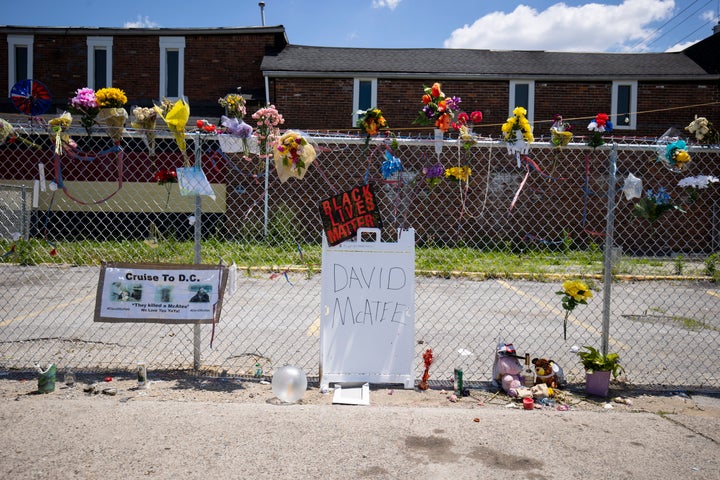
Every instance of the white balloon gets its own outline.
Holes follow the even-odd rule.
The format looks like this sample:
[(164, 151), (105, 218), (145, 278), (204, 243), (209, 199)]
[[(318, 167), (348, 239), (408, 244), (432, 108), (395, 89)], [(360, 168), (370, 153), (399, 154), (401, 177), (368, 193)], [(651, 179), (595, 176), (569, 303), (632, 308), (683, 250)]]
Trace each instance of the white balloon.
[(305, 372), (301, 369), (294, 366), (286, 365), (277, 370), (274, 374), (272, 380), (272, 390), (276, 397), (282, 401), (288, 403), (294, 403), (301, 399), (307, 389), (307, 378)]

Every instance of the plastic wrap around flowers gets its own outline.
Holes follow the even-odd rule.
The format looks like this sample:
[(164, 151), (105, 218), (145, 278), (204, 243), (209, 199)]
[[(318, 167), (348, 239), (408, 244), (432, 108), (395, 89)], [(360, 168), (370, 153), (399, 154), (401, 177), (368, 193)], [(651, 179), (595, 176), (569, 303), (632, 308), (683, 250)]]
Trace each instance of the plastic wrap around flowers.
[(309, 166), (316, 157), (316, 152), (314, 148), (300, 133), (290, 130), (280, 137), (274, 151), (274, 160), (277, 172), (281, 182), (286, 182), (291, 176), (302, 180)]
[(573, 126), (570, 123), (563, 121), (563, 117), (559, 114), (554, 115), (554, 122), (550, 128), (551, 136), (551, 143), (556, 147), (560, 147), (568, 145), (571, 140), (573, 135), (571, 131)]
[(588, 145), (593, 148), (603, 145), (605, 142), (602, 136), (603, 133), (610, 133), (613, 129), (613, 125), (606, 113), (598, 113), (595, 118), (589, 123), (587, 128), (591, 133)]
[(509, 153), (515, 155), (517, 159), (518, 167), (520, 166), (520, 155), (529, 153), (530, 145), (534, 140), (532, 128), (527, 118), (527, 110), (523, 107), (518, 106), (513, 111), (513, 116), (507, 119), (507, 121), (502, 125), (501, 130)]
[(672, 210), (676, 210), (682, 213), (685, 213), (681, 208), (673, 203), (671, 197), (664, 187), (659, 187), (655, 193), (651, 188), (645, 192), (645, 197), (643, 197), (633, 206), (632, 214), (638, 217), (648, 220), (651, 224), (658, 220), (665, 212)]
[(672, 171), (682, 171), (691, 158), (687, 150), (687, 146), (685, 140), (678, 140), (667, 145), (665, 149), (664, 155), (661, 159)]
[(698, 142), (705, 144), (715, 144), (720, 143), (720, 133), (708, 119), (704, 117), (699, 117), (696, 115), (693, 121), (689, 125), (685, 127), (685, 130), (692, 134)]
[(127, 111), (123, 108), (127, 102), (127, 98), (124, 91), (118, 88), (112, 87), (100, 89), (94, 93), (99, 109), (97, 117), (98, 122), (104, 123), (107, 127), (108, 133), (115, 143), (119, 143), (122, 139), (124, 131), (124, 125), (128, 118)]

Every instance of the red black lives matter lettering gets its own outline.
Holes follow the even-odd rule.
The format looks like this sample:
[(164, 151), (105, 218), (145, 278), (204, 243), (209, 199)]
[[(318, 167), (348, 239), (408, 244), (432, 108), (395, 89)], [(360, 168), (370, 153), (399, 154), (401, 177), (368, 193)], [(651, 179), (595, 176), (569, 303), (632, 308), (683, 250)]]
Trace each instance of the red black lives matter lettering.
[(333, 246), (352, 238), (356, 235), (359, 228), (383, 228), (375, 197), (372, 184), (366, 184), (334, 196), (320, 202), (319, 207), (324, 229), (329, 245)]

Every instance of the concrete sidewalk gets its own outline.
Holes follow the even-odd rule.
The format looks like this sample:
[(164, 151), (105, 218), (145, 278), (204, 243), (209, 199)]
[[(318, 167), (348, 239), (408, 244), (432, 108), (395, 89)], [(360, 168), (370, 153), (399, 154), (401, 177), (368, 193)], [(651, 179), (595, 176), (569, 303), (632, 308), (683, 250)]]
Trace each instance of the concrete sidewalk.
[[(474, 479), (670, 479), (675, 478), (720, 479), (720, 419), (716, 416), (646, 413), (611, 410), (589, 411), (523, 410), (489, 406), (474, 409), (391, 406), (353, 406), (301, 404), (165, 401), (131, 401), (121, 398), (82, 397), (59, 400), (51, 395), (0, 399), (0, 452), (0, 478), (66, 479), (201, 478), (236, 479), (311, 479), (322, 478), (373, 479)], [(718, 398), (693, 398), (698, 405), (718, 406)]]

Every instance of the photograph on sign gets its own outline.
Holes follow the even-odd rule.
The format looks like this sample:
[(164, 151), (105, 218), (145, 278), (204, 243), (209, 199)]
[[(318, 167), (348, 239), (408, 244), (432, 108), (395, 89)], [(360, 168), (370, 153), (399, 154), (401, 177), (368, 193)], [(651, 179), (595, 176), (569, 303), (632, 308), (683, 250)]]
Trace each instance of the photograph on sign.
[(382, 223), (372, 184), (365, 184), (334, 196), (320, 202), (319, 209), (325, 235), (330, 246), (334, 246), (354, 237), (360, 228), (382, 228)]
[(99, 322), (189, 323), (210, 323), (217, 322), (220, 315), (223, 297), (228, 275), (228, 267), (208, 265), (106, 263), (102, 265), (98, 286), (94, 321)]

